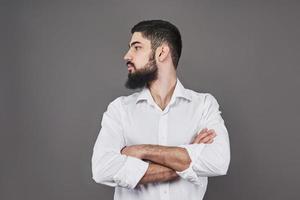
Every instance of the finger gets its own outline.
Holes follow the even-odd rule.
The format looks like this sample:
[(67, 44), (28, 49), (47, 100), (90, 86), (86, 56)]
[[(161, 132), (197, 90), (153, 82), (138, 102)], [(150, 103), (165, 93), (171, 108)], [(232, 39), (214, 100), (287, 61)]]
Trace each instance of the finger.
[(198, 135), (204, 133), (208, 131), (208, 129), (206, 128), (202, 129), (198, 134)]
[(205, 137), (213, 135), (216, 135), (216, 132), (212, 129), (211, 129), (207, 131), (206, 134), (201, 137), (202, 140), (204, 137)]
[(198, 134), (194, 141), (194, 143), (198, 143), (205, 137), (210, 133), (206, 132), (204, 133)]
[(207, 144), (211, 144), (214, 140), (215, 139), (210, 139), (210, 140), (205, 143)]
[(217, 135), (214, 133), (209, 133), (208, 135), (200, 140), (200, 143), (205, 143), (211, 139), (212, 139)]
[(215, 130), (214, 129), (210, 129), (206, 132), (213, 133), (215, 133)]
[(206, 136), (207, 134), (211, 134), (216, 132), (215, 131), (214, 129), (206, 129), (208, 128), (203, 129), (199, 134), (199, 135), (203, 135), (199, 137), (202, 138)]
[(201, 140), (206, 137), (214, 133), (210, 132), (204, 132), (206, 133), (199, 134), (199, 135), (197, 139), (200, 140)]
[(206, 128), (202, 129), (202, 130), (197, 136), (194, 140), (194, 143), (199, 143), (203, 138), (208, 136), (210, 134), (214, 132), (214, 130), (213, 129), (207, 130), (209, 129)]
[(200, 143), (201, 140), (209, 134), (215, 131), (213, 130), (215, 129), (209, 129), (208, 131), (208, 128), (205, 128), (201, 130), (193, 139), (193, 140), (192, 144), (199, 143)]

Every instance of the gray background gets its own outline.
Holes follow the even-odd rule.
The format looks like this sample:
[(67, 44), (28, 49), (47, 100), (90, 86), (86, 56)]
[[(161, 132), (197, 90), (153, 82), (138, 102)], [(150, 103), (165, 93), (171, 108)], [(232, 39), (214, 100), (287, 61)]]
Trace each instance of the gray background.
[(91, 159), (92, 149), (100, 127), (100, 120), (109, 102), (119, 96), (133, 93), (123, 87), (127, 74), (127, 70), (123, 57), (130, 39), (130, 28), (139, 21), (145, 19), (166, 19), (177, 25), (181, 31), (183, 40), (183, 52), (178, 69), (178, 75), (184, 86), (199, 92), (209, 92), (215, 96), (221, 106), (222, 114), (230, 134), (232, 157), (228, 175), (210, 179), (205, 199), (241, 200), (264, 199), (300, 199), (299, 188), (299, 171), (300, 167), (299, 150), (299, 106), (300, 98), (299, 91), (300, 25), (300, 3), (296, 1), (157, 1), (0, 1), (0, 57), (0, 87), (1, 91), (0, 106), (1, 127), (0, 152), (1, 161), (0, 170), (0, 200), (31, 199), (113, 199), (113, 188), (94, 183), (91, 177)]

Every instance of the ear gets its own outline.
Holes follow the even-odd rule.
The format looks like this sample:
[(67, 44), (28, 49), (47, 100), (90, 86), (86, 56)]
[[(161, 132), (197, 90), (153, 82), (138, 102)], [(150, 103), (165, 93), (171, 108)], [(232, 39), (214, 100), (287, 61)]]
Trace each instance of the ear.
[(165, 44), (163, 44), (159, 47), (157, 48), (156, 52), (157, 58), (159, 62), (163, 62), (166, 58), (167, 60), (167, 57), (170, 51), (170, 49), (168, 45), (164, 43)]

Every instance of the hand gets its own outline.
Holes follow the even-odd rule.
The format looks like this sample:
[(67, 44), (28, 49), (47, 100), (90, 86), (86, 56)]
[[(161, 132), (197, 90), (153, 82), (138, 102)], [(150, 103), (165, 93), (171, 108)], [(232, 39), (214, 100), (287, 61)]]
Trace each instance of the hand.
[(134, 157), (141, 159), (143, 159), (143, 151), (144, 153), (143, 149), (144, 151), (143, 145), (134, 145), (130, 146), (126, 146), (122, 148), (124, 149), (121, 149), (121, 154)]
[(210, 129), (209, 131), (206, 127), (205, 129), (202, 129), (201, 132), (197, 134), (193, 140), (194, 141), (190, 144), (201, 144), (199, 143), (209, 144), (213, 142), (213, 139), (216, 135), (215, 131), (213, 130), (215, 129)]

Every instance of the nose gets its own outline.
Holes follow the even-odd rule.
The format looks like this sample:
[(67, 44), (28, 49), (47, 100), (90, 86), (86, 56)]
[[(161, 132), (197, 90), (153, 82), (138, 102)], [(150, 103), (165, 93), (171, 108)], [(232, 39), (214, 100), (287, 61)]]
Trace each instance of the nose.
[(125, 55), (124, 55), (123, 59), (126, 61), (128, 61), (132, 59), (132, 55), (131, 57), (129, 49)]

